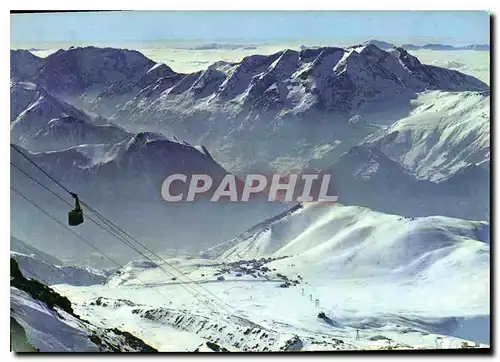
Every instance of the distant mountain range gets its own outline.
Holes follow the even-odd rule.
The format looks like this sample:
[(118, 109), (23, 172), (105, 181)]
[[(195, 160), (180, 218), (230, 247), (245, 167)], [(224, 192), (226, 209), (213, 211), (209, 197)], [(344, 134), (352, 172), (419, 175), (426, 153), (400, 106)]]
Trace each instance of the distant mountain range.
[[(431, 50), (450, 51), (465, 50), (486, 51), (490, 51), (490, 45), (486, 44), (474, 44), (459, 46), (455, 46), (444, 44), (427, 44), (423, 45), (405, 44), (401, 44), (400, 47), (407, 50)], [(397, 47), (396, 45), (386, 42), (378, 40), (370, 40), (362, 44), (366, 45), (370, 44), (375, 45), (380, 48), (386, 50)]]
[[(24, 51), (11, 51), (11, 142), (23, 147), (41, 165), (63, 182), (124, 225), (128, 225), (141, 235), (157, 250), (185, 246), (200, 248), (227, 239), (238, 232), (287, 209), (288, 205), (169, 204), (161, 196), (161, 184), (172, 173), (208, 173), (217, 181), (227, 174), (283, 172), (311, 169), (334, 172), (341, 202), (410, 217), (436, 215), (485, 220), (489, 218), (489, 113), (490, 91), (488, 86), (474, 77), (452, 70), (424, 64), (401, 47), (383, 50), (384, 44), (366, 44), (342, 48), (307, 48), (300, 51), (286, 50), (270, 55), (251, 55), (238, 62), (217, 62), (203, 71), (187, 74), (174, 72), (168, 65), (154, 62), (135, 50), (89, 47), (61, 50), (43, 59)], [(16, 203), (13, 209), (25, 223), (22, 232), (43, 227), (28, 217), (25, 208)], [(30, 190), (40, 202), (48, 203), (51, 195), (43, 196), (15, 170), (15, 182)], [(64, 245), (66, 238), (43, 235), (46, 245)], [(29, 165), (13, 152), (12, 161), (30, 171)], [(105, 246), (117, 251), (116, 242), (107, 240)], [(58, 258), (71, 258), (62, 247)], [(68, 207), (60, 205), (57, 210), (65, 215)], [(30, 235), (20, 234), (21, 239), (29, 239)]]

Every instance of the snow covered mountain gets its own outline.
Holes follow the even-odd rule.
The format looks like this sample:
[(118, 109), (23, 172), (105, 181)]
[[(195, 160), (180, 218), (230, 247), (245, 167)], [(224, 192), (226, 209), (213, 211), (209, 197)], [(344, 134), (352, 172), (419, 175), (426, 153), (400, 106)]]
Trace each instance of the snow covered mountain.
[(373, 45), (383, 50), (389, 50), (393, 48), (396, 48), (397, 46), (391, 43), (386, 42), (384, 41), (373, 39), (367, 41), (362, 44), (363, 46), (372, 45)]
[(37, 132), (31, 141), (29, 145), (32, 150), (42, 150), (65, 149), (76, 145), (89, 144), (114, 144), (127, 138), (132, 135), (121, 128), (113, 125), (97, 125), (89, 123), (83, 120), (74, 118), (70, 116), (55, 118), (50, 121)]
[[(192, 202), (169, 203), (162, 196), (162, 185), (167, 176), (174, 174), (206, 174), (211, 176), (213, 181), (212, 192), (228, 172), (214, 160), (205, 148), (191, 145), (156, 133), (138, 133), (123, 141), (110, 145), (88, 145), (69, 148), (61, 151), (34, 153), (23, 150), (39, 165), (74, 192), (85, 202), (130, 232), (151, 248), (158, 251), (174, 248), (184, 248), (195, 251), (228, 238), (252, 225), (285, 209), (285, 205), (267, 202), (234, 203), (210, 202), (204, 197)], [(12, 229), (19, 232), (23, 238), (33, 240), (49, 249), (54, 249), (54, 244), (68, 247), (55, 248), (54, 253), (63, 260), (79, 259), (81, 263), (91, 263), (102, 262), (93, 251), (81, 254), (82, 243), (67, 233), (52, 235), (53, 222), (45, 218), (40, 219), (37, 211), (18, 198), (11, 206), (13, 217)], [(44, 190), (16, 170), (12, 170), (12, 183), (40, 205), (50, 205), (50, 211), (66, 217), (69, 206), (54, 199), (53, 195)], [(90, 240), (99, 240), (98, 246), (124, 262), (138, 255), (88, 220), (78, 229)], [(16, 165), (53, 189), (55, 185), (13, 150), (10, 159)], [(187, 191), (188, 182), (175, 189), (174, 194)], [(56, 191), (70, 203), (72, 199), (58, 188)]]
[(381, 212), (392, 213), (408, 217), (418, 217), (436, 215), (441, 215), (465, 219), (482, 220), (489, 220), (490, 209), (489, 204), (489, 173), (484, 167), (474, 171), (461, 169), (451, 180), (437, 183), (426, 180), (420, 180), (413, 175), (399, 163), (391, 159), (374, 144), (365, 143), (355, 147), (344, 154), (331, 167), (324, 171), (332, 174), (331, 186), (339, 197), (339, 202), (348, 205), (364, 206)]
[(123, 139), (130, 134), (118, 127), (108, 124), (104, 118), (94, 114), (89, 114), (64, 102), (48, 93), (45, 89), (33, 83), (19, 82), (11, 84), (11, 140), (23, 146), (29, 146), (31, 150), (37, 151), (44, 150), (58, 150), (85, 143), (113, 143)]
[(108, 273), (103, 271), (87, 268), (72, 266), (55, 265), (42, 260), (35, 256), (23, 254), (11, 251), (11, 256), (18, 264), (21, 271), (26, 278), (34, 279), (48, 285), (62, 284), (77, 285), (82, 286), (99, 284), (105, 281)]
[[(338, 48), (305, 49), (299, 52), (288, 50), (268, 56), (251, 55), (238, 63), (216, 62), (205, 71), (186, 75), (179, 83), (162, 82), (153, 94), (140, 92), (120, 108), (111, 118), (126, 127), (161, 129), (167, 128), (175, 134), (192, 142), (204, 144), (225, 167), (232, 171), (242, 171), (286, 167), (290, 164), (324, 167), (335, 160), (335, 156), (347, 150), (376, 129), (370, 123), (390, 123), (408, 114), (409, 101), (419, 92), (431, 89), (446, 91), (488, 91), (487, 86), (476, 79), (457, 72), (423, 64), (400, 47), (387, 52), (371, 45), (344, 49)], [(245, 155), (250, 153), (259, 156), (252, 162)]]
[(10, 248), (11, 252), (16, 252), (14, 253), (22, 254), (33, 257), (46, 263), (54, 265), (63, 265), (63, 263), (59, 260), (53, 256), (40, 250), (29, 244), (11, 235), (10, 242)]
[[(188, 74), (176, 74), (166, 65), (158, 64), (127, 50), (91, 47), (62, 50), (47, 58), (47, 65), (32, 79), (71, 103), (109, 116), (111, 120), (131, 131), (150, 131), (167, 132), (195, 144), (203, 144), (225, 168), (232, 172), (287, 170), (293, 165), (300, 167), (326, 168), (339, 156), (378, 128), (372, 124), (389, 124), (408, 115), (410, 100), (420, 92), (427, 90), (454, 91), (487, 91), (489, 87), (476, 79), (458, 72), (423, 64), (400, 47), (385, 51), (370, 43), (365, 45), (342, 48), (329, 48), (305, 49), (301, 51), (286, 50), (269, 56), (254, 55), (246, 57), (239, 63), (217, 62), (204, 71)], [(69, 83), (66, 77), (76, 77), (85, 81)], [(60, 88), (72, 83), (70, 91)], [(50, 76), (56, 70), (63, 75)]]
[[(366, 46), (347, 48), (329, 48), (307, 49), (300, 52), (287, 50), (268, 56), (253, 55), (245, 58), (239, 63), (216, 63), (203, 72), (186, 75), (180, 83), (190, 83), (168, 89), (160, 95), (171, 107), (178, 108), (175, 103), (190, 102), (199, 110), (215, 110), (224, 108), (231, 113), (257, 108), (261, 110), (301, 113), (309, 109), (318, 108), (327, 112), (352, 111), (359, 111), (381, 101), (386, 101), (399, 94), (407, 92), (414, 93), (428, 89), (465, 91), (480, 90), (488, 90), (487, 86), (476, 79), (458, 72), (423, 64), (400, 47), (387, 52), (371, 44)], [(154, 118), (154, 112), (163, 112), (157, 106), (147, 110), (147, 115)], [(228, 110), (221, 100), (232, 100), (234, 104)], [(129, 118), (134, 118), (134, 113), (129, 112)], [(136, 106), (139, 98), (130, 104)], [(144, 122), (144, 117), (137, 117), (139, 121)], [(136, 114), (142, 113), (142, 109), (137, 109)], [(120, 114), (127, 113), (126, 107)]]
[[(299, 262), (304, 263), (311, 256), (322, 251), (332, 253), (331, 258), (325, 254), (319, 258), (316, 265), (309, 265), (303, 273), (315, 273), (322, 269), (327, 275), (330, 269), (337, 276), (348, 273), (351, 278), (357, 273), (366, 277), (365, 271), (384, 273), (388, 271), (412, 275), (416, 273), (426, 272), (429, 266), (438, 267), (431, 260), (452, 254), (455, 249), (477, 250), (478, 255), (469, 255), (471, 262), (482, 261), (476, 267), (479, 274), (488, 264), (484, 264), (483, 253), (489, 251), (489, 224), (481, 221), (468, 221), (444, 217), (408, 218), (376, 212), (362, 207), (338, 205), (333, 206), (321, 203), (311, 203), (284, 214), (281, 218), (262, 223), (250, 233), (245, 233), (225, 243), (216, 246), (203, 252), (202, 256), (224, 260), (244, 260), (266, 257), (296, 256), (297, 266)], [(441, 272), (453, 273), (442, 267)], [(462, 271), (477, 272), (467, 268)], [(467, 255), (465, 251), (456, 255)]]
[[(423, 64), (404, 49), (372, 41), (346, 48), (323, 47), (249, 56), (237, 63), (217, 62), (203, 71), (182, 75), (131, 50), (92, 47), (64, 49), (42, 60), (25, 52), (11, 52), (11, 141), (79, 197), (157, 253), (177, 250), (173, 259), (140, 256), (90, 220), (101, 222), (84, 205), (85, 223), (73, 230), (118, 262), (117, 269), (102, 271), (88, 268), (112, 266), (94, 250), (13, 194), (11, 230), (22, 239), (36, 242), (37, 250), (14, 238), (10, 255), (24, 275), (54, 286), (45, 302), (20, 287), (27, 282), (11, 286), (11, 313), (24, 348), (47, 350), (147, 350), (151, 347), (164, 351), (263, 351), (386, 348), (441, 348), (457, 348), (469, 341), (489, 345), (490, 247), (489, 219), (490, 185), (490, 88), (475, 78), (453, 71)], [(342, 205), (315, 203), (288, 206), (269, 202), (235, 203), (192, 202), (168, 203), (162, 198), (161, 186), (168, 174), (210, 174), (215, 184), (230, 172), (296, 171), (313, 168), (333, 174), (333, 186)], [(64, 223), (70, 206), (58, 200), (13, 168), (11, 184)], [(13, 150), (10, 160), (72, 204), (73, 200)], [(72, 307), (70, 312), (50, 303), (55, 300)], [(202, 249), (202, 259), (178, 256), (184, 254), (194, 255)], [(186, 192), (185, 185), (175, 191)]]
[(461, 46), (454, 46), (446, 44), (430, 44), (420, 45), (408, 44), (404, 44), (400, 46), (407, 50), (424, 50), (447, 51), (471, 50), (480, 51), (490, 51), (490, 44), (473, 44)]
[[(105, 285), (82, 287), (67, 285), (57, 286), (58, 292), (72, 300), (76, 311), (93, 323), (101, 323), (109, 328), (120, 325), (161, 351), (193, 350), (208, 340), (230, 351), (332, 350), (387, 348), (459, 348), (464, 345), (482, 347), (489, 343), (489, 309), (490, 238), (489, 224), (442, 217), (431, 217), (412, 219), (380, 213), (360, 207), (313, 203), (297, 207), (256, 226), (243, 235), (204, 252), (204, 259), (174, 258), (155, 263), (137, 260), (116, 271)], [(173, 340), (176, 346), (168, 345), (166, 340)]]
[(158, 63), (153, 65), (144, 73), (139, 72), (139, 78), (130, 77), (118, 82), (115, 82), (108, 86), (104, 91), (100, 93), (94, 101), (96, 105), (91, 109), (109, 117), (116, 112), (116, 108), (130, 100), (133, 95), (140, 93), (147, 97), (158, 91), (158, 87), (161, 87), (163, 83), (169, 83), (174, 84), (182, 79), (183, 75), (175, 73), (171, 68), (164, 64)]
[(47, 285), (65, 284), (81, 286), (85, 286), (103, 283), (107, 280), (107, 277), (114, 271), (106, 269), (100, 270), (85, 267), (81, 267), (70, 265), (65, 265), (62, 261), (47, 253), (17, 238), (11, 236), (11, 259), (16, 261), (20, 270), (25, 277), (37, 280)]
[(135, 50), (89, 47), (73, 47), (68, 50), (60, 50), (47, 57), (44, 64), (32, 79), (35, 83), (39, 84), (52, 93), (67, 96), (85, 93), (92, 94), (103, 91), (113, 83), (122, 82), (128, 79), (131, 81), (151, 69), (156, 64)]
[(75, 313), (69, 300), (43, 284), (37, 281), (25, 278), (19, 268), (16, 261), (11, 258), (11, 304), (10, 308), (11, 318), (11, 348), (16, 352), (71, 352), (75, 351), (84, 352), (155, 352), (156, 350), (128, 332), (124, 332), (116, 328), (112, 329), (106, 329), (98, 327), (81, 318)]
[[(341, 202), (410, 217), (440, 215), (479, 220), (489, 220), (489, 87), (476, 79), (458, 72), (423, 64), (400, 47), (385, 51), (370, 43), (346, 48), (324, 48), (283, 51), (269, 56), (251, 55), (237, 63), (217, 62), (204, 71), (188, 74), (176, 73), (166, 65), (153, 62), (135, 51), (90, 47), (62, 50), (46, 58), (28, 82), (14, 82), (11, 87), (11, 140), (31, 151), (44, 151), (31, 156), (55, 176), (122, 225), (130, 225), (138, 235), (151, 238), (150, 243), (160, 250), (165, 246), (196, 245), (205, 247), (230, 238), (258, 222), (284, 211), (283, 205), (259, 205), (167, 204), (161, 197), (161, 183), (171, 173), (209, 173), (216, 182), (229, 172), (256, 172), (319, 169), (332, 170)], [(35, 222), (29, 227), (30, 213), (15, 205), (18, 215), (25, 239), (34, 237)], [(24, 184), (41, 203), (51, 202), (51, 195), (41, 196), (36, 186), (14, 170), (13, 180)], [(109, 115), (111, 119), (135, 134), (108, 123), (107, 119), (92, 112)], [(62, 216), (66, 214), (67, 206), (54, 206)], [(18, 56), (16, 68), (29, 60)], [(27, 171), (32, 169), (23, 159), (17, 159)], [(56, 236), (62, 245), (68, 237)], [(43, 235), (44, 242), (49, 244), (50, 235)], [(105, 244), (111, 248), (117, 245), (115, 241)], [(179, 142), (176, 136), (191, 142)], [(137, 215), (149, 215), (140, 220)]]
[(490, 92), (435, 92), (431, 91), (421, 94), (414, 102), (412, 112), (406, 117), (399, 120), (393, 124), (369, 136), (366, 141), (377, 146), (392, 159), (398, 162), (420, 179), (425, 179), (433, 181), (441, 181), (449, 177), (458, 170), (464, 167), (487, 161), (489, 164), (490, 150)]
[[(228, 264), (233, 261), (275, 259), (268, 267), (275, 268), (291, 279), (299, 276), (315, 286), (305, 286), (316, 295), (322, 290), (321, 300), (329, 306), (332, 316), (340, 316), (348, 305), (359, 311), (364, 309), (361, 304), (353, 303), (353, 299), (362, 299), (358, 288), (371, 288), (375, 285), (389, 283), (403, 286), (407, 289), (396, 298), (383, 302), (382, 294), (366, 292), (374, 298), (370, 303), (387, 303), (388, 313), (394, 313), (394, 303), (401, 302), (402, 314), (437, 316), (473, 317), (479, 320), (489, 315), (490, 232), (488, 223), (468, 221), (443, 217), (407, 218), (375, 212), (371, 210), (353, 206), (329, 205), (314, 203), (299, 208), (277, 220), (272, 220), (227, 242), (205, 251), (202, 255)], [(463, 333), (481, 334), (475, 326), (472, 331), (463, 330)], [(447, 291), (446, 301), (439, 297), (443, 290)], [(341, 291), (345, 287), (350, 284), (352, 289)], [(490, 321), (484, 320), (484, 329)]]

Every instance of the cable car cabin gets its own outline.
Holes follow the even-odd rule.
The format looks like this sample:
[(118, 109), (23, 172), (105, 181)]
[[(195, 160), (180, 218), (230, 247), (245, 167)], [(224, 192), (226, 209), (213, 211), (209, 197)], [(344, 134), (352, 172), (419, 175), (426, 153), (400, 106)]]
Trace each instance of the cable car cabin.
[(77, 226), (83, 223), (84, 219), (83, 218), (83, 212), (80, 208), (79, 210), (75, 209), (73, 210), (72, 210), (68, 213), (68, 217), (69, 225), (72, 226)]
[(73, 193), (70, 194), (75, 198), (75, 208), (68, 213), (68, 222), (70, 226), (77, 226), (83, 223), (84, 221), (83, 215), (83, 211), (80, 206), (79, 200), (77, 195)]

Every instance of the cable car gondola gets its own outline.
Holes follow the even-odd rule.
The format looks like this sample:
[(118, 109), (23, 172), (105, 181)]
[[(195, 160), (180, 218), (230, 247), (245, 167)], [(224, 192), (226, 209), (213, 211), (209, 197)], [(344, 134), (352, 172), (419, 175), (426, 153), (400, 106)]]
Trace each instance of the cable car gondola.
[(80, 206), (79, 200), (77, 194), (73, 193), (70, 193), (73, 197), (75, 200), (75, 208), (68, 213), (68, 224), (71, 226), (77, 226), (83, 223), (84, 221), (83, 215), (83, 211)]

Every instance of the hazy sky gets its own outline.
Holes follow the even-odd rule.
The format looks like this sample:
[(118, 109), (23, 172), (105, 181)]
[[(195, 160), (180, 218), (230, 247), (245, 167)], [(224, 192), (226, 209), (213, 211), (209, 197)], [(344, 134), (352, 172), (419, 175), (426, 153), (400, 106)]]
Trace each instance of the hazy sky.
[(91, 43), (105, 42), (170, 41), (197, 40), (205, 42), (216, 41), (280, 41), (304, 39), (319, 40), (338, 40), (345, 39), (346, 43), (371, 39), (378, 39), (400, 43), (411, 41), (415, 43), (423, 43), (433, 41), (454, 44), (489, 43), (489, 13), (476, 11), (392, 11), (366, 12), (357, 11), (331, 12), (323, 11), (252, 11), (242, 12), (226, 11), (198, 12), (176, 11), (139, 11), (131, 12), (71, 13), (11, 14), (11, 44), (60, 42)]

